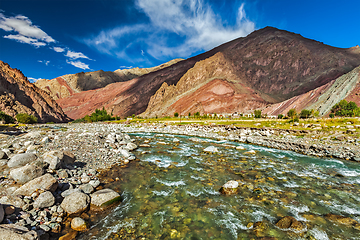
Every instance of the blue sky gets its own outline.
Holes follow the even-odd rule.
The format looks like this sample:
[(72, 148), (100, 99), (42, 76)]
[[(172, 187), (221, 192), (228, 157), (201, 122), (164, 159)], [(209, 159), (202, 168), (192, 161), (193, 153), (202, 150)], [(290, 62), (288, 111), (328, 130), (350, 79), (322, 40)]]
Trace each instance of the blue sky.
[(0, 60), (9, 63), (11, 67), (20, 69), (31, 81), (41, 78), (51, 79), (62, 75), (97, 70), (113, 71), (117, 69), (136, 67), (152, 67), (175, 58), (189, 58), (233, 39), (246, 36), (253, 31), (267, 26), (271, 26), (297, 33), (305, 37), (316, 40), (335, 47), (347, 48), (360, 44), (359, 18), (360, 0), (335, 1), (331, 0), (304, 0), (300, 1), (276, 0), (173, 0), (0, 0)]

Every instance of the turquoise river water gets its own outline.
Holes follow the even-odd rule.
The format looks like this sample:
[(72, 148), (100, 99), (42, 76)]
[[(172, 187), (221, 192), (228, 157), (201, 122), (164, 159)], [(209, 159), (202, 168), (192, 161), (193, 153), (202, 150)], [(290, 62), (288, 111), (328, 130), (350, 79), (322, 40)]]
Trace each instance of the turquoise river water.
[[(133, 161), (128, 168), (115, 170), (108, 174), (114, 177), (119, 176), (121, 180), (110, 183), (106, 186), (121, 192), (123, 201), (108, 213), (93, 220), (91, 229), (81, 235), (79, 239), (288, 239), (360, 239), (360, 230), (348, 225), (331, 222), (324, 215), (330, 213), (352, 218), (360, 223), (360, 164), (353, 162), (309, 157), (292, 152), (279, 150), (227, 141), (220, 141), (202, 138), (200, 142), (191, 141), (189, 136), (176, 136), (168, 134), (137, 133), (131, 134), (138, 144), (148, 143), (151, 147), (140, 147), (134, 153), (140, 161)], [(275, 225), (283, 216), (292, 216), (303, 223), (304, 228), (300, 231), (279, 228)], [(238, 180), (240, 188), (239, 194), (226, 196), (219, 193), (219, 188), (229, 180)], [(215, 146), (220, 153), (208, 154), (202, 150), (209, 146)], [(236, 150), (235, 146), (243, 146), (247, 150)], [(255, 150), (256, 154), (247, 154), (248, 150)], [(180, 142), (174, 143), (176, 137)]]

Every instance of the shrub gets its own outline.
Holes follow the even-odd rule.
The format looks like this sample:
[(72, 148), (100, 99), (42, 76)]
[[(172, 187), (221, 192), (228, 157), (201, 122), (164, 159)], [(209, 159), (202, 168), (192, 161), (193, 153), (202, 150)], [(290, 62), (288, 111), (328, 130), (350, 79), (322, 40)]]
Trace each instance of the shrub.
[(355, 102), (348, 102), (345, 100), (341, 100), (341, 101), (333, 106), (331, 110), (331, 113), (335, 114), (335, 116), (342, 116), (351, 117), (360, 116), (360, 110), (357, 106)]
[(261, 118), (261, 110), (255, 110), (254, 112), (255, 118)]
[(300, 118), (309, 118), (311, 115), (311, 110), (303, 109), (300, 114)]
[(278, 119), (283, 119), (284, 117), (284, 115), (280, 114), (278, 115)]
[(288, 117), (294, 119), (297, 114), (295, 109), (290, 109), (287, 114)]
[(174, 115), (174, 117), (178, 117), (179, 115), (179, 113), (175, 112)]
[(10, 123), (14, 123), (15, 121), (15, 120), (12, 116), (8, 115), (1, 111), (0, 112), (0, 121), (4, 121), (6, 124)]
[(38, 119), (35, 116), (24, 113), (20, 113), (16, 115), (16, 118), (19, 123), (30, 124), (37, 123)]
[(189, 119), (191, 117), (191, 113), (189, 111), (188, 115)]
[(335, 115), (332, 113), (330, 113), (329, 116), (330, 118), (334, 118)]

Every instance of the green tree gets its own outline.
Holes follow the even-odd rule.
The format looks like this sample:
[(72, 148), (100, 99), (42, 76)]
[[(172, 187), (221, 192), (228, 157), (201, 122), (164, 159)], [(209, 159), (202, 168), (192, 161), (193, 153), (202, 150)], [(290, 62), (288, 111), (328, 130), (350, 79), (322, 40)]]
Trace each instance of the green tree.
[(191, 117), (191, 113), (189, 111), (188, 115), (189, 119)]
[(330, 118), (334, 118), (335, 115), (332, 113), (330, 113), (329, 116)]
[(278, 119), (283, 119), (284, 115), (280, 114), (278, 115)]
[(38, 121), (38, 120), (35, 116), (24, 113), (20, 113), (16, 115), (16, 118), (19, 123), (30, 124), (37, 123)]
[(261, 110), (255, 110), (254, 112), (255, 118), (261, 118)]
[(303, 109), (300, 114), (300, 118), (309, 118), (311, 115), (311, 110)]
[(194, 118), (200, 118), (200, 114), (201, 113), (197, 112), (194, 114)]
[(178, 117), (179, 115), (179, 113), (175, 112), (174, 115), (174, 117)]
[(287, 114), (288, 117), (294, 119), (295, 118), (297, 114), (295, 109), (290, 109)]
[(0, 121), (4, 121), (6, 124), (10, 123), (14, 123), (15, 121), (15, 120), (12, 116), (8, 115), (1, 111), (0, 112)]
[(335, 114), (335, 116), (342, 116), (351, 117), (360, 116), (360, 111), (355, 102), (348, 102), (345, 100), (341, 100), (341, 101), (333, 106), (331, 110), (331, 113)]

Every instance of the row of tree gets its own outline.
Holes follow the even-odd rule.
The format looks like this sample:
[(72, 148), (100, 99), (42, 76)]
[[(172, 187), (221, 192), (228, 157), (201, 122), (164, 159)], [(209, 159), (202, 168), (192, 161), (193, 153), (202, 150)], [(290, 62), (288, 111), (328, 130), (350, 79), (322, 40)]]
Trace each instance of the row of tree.
[[(360, 117), (360, 109), (356, 104), (355, 102), (348, 102), (345, 100), (341, 100), (341, 101), (333, 106), (329, 115), (332, 118), (336, 116), (345, 117)], [(312, 110), (304, 109), (299, 113), (297, 113), (295, 109), (290, 109), (287, 113), (287, 118), (295, 119), (301, 117), (299, 118), (303, 118), (318, 117), (320, 112)], [(255, 110), (254, 113), (255, 118), (261, 118), (262, 116), (261, 110)], [(286, 116), (279, 114), (277, 119), (281, 119), (286, 118)]]

